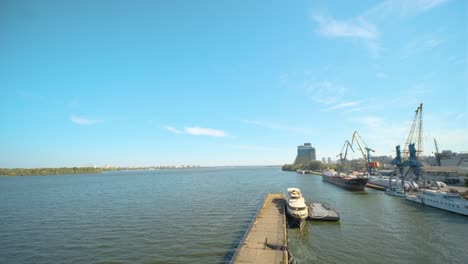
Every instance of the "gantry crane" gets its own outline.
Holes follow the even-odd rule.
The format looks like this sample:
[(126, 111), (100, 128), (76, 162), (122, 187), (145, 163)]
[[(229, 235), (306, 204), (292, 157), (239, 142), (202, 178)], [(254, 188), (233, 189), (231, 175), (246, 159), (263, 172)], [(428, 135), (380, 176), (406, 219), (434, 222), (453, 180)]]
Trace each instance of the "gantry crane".
[[(423, 104), (421, 103), (416, 110), (412, 125), (409, 134), (405, 143), (403, 152), (400, 158), (400, 145), (396, 146), (397, 157), (393, 161), (392, 159), (392, 164), (396, 166), (395, 170), (399, 170), (403, 181), (411, 170), (416, 180), (421, 176), (421, 172), (420, 167), (422, 166), (419, 160), (420, 160), (423, 151), (422, 144), (422, 129), (423, 125), (422, 118), (422, 110)], [(409, 168), (403, 176), (404, 166)]]
[[(351, 145), (353, 145), (355, 140), (363, 157), (366, 162), (366, 166), (368, 174), (368, 176), (375, 175), (376, 173), (377, 167), (379, 167), (379, 162), (372, 162), (370, 152), (374, 152), (376, 151), (370, 148), (369, 148), (358, 133), (357, 131), (354, 131)], [(365, 148), (363, 148), (360, 142), (361, 140)]]

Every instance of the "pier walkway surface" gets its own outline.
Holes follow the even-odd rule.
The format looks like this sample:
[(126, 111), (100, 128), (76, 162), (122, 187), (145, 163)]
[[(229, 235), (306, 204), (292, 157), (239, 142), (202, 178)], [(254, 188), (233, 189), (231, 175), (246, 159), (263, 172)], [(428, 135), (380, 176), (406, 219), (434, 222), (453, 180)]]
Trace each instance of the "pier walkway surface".
[(264, 201), (242, 241), (232, 259), (231, 263), (288, 263), (286, 227), (285, 204), (284, 195), (279, 193), (274, 194), (270, 193), (266, 197)]

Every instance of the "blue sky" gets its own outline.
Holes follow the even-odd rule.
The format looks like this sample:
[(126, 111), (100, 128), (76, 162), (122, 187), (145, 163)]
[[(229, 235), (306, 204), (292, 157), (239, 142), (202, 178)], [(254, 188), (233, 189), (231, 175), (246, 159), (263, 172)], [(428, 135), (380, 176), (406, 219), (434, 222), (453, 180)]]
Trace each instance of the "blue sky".
[(415, 109), (424, 102), (424, 154), (431, 155), (434, 151), (433, 137), (437, 139), (440, 148), (468, 152), (467, 2), (462, 0), (369, 1), (299, 1), (0, 1), (0, 167), (39, 167), (103, 165), (130, 166), (193, 164), (206, 165), (259, 165), (291, 163), (296, 156), (296, 146), (308, 141), (317, 148), (317, 157), (335, 157), (356, 129), (377, 155), (393, 155), (394, 145), (403, 144), (408, 134)]

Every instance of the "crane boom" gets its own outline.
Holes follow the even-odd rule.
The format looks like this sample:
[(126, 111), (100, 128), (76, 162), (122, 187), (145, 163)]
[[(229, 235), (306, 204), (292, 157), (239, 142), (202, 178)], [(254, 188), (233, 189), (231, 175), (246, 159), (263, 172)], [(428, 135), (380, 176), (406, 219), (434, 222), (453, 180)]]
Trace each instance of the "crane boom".
[[(338, 157), (339, 155), (341, 163), (344, 164), (345, 161), (347, 156), (349, 146), (354, 153), (354, 150), (351, 144), (348, 140), (346, 140), (342, 148), (340, 153), (336, 156)], [(343, 150), (345, 150), (344, 157), (343, 159)]]
[(418, 134), (418, 138), (417, 142), (418, 142), (417, 150), (416, 154), (418, 159), (421, 159), (423, 150), (423, 142), (422, 138), (423, 124), (422, 111), (423, 105), (421, 102), (419, 109), (420, 109), (419, 114), (419, 121)]
[(354, 131), (352, 139), (352, 141), (351, 145), (355, 144), (354, 143), (354, 141), (356, 141), (358, 145), (360, 151), (363, 156), (364, 160), (368, 161), (367, 160), (367, 156), (364, 151), (364, 150), (361, 145), (359, 139), (358, 141), (358, 137), (363, 143), (366, 148), (367, 148), (367, 146), (360, 136), (357, 131)]
[(434, 137), (435, 150), (436, 148), (435, 156), (437, 161), (437, 165), (440, 166), (441, 166), (441, 157), (440, 159), (441, 154), (439, 152), (438, 145), (436, 140)]
[[(369, 176), (377, 173), (375, 168), (379, 166), (379, 162), (371, 162), (371, 158), (370, 151), (375, 152), (374, 150), (369, 148), (358, 133), (357, 131), (354, 131), (352, 139), (352, 144), (350, 145), (353, 145), (354, 141), (356, 141), (363, 157), (366, 163), (367, 170)], [(360, 142), (361, 140), (365, 148), (363, 148)]]
[[(417, 109), (416, 108), (415, 113), (412, 125), (406, 141), (404, 147), (403, 151), (402, 160), (404, 160), (408, 159), (409, 152), (408, 149), (409, 144), (418, 142), (417, 143), (417, 150), (416, 152), (418, 159), (422, 154), (422, 110), (423, 104), (421, 103)], [(418, 131), (416, 140), (414, 139), (415, 135), (415, 129)]]

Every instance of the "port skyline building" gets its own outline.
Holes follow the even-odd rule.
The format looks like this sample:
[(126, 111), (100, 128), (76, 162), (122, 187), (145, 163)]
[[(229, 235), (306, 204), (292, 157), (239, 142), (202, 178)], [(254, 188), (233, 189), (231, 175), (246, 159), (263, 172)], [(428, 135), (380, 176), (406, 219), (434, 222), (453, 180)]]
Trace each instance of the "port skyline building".
[(316, 159), (316, 151), (314, 147), (312, 147), (311, 143), (304, 143), (304, 145), (301, 145), (297, 147), (297, 154), (294, 164), (308, 164), (312, 161), (315, 161)]

